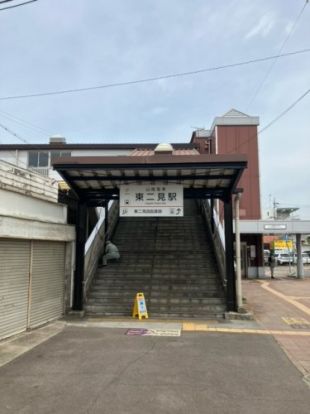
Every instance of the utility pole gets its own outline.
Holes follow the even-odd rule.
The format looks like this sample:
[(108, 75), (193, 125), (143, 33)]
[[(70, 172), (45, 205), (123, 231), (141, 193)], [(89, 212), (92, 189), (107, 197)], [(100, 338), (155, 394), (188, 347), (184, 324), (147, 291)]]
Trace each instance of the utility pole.
[(271, 218), (272, 212), (272, 196), (270, 193), (269, 195), (268, 199), (269, 197), (268, 210), (268, 217)]
[(273, 206), (273, 217), (275, 221), (277, 218), (277, 208), (276, 210), (277, 205), (279, 205), (278, 201), (277, 203), (275, 198), (274, 197)]

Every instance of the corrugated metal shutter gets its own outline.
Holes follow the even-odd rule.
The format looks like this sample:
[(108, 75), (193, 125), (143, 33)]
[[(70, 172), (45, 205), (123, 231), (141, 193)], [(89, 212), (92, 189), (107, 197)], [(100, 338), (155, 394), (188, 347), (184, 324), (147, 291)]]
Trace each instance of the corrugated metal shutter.
[(28, 297), (29, 281), (30, 253), (31, 241), (10, 239), (0, 239), (0, 339), (25, 330), (27, 326)]
[(64, 289), (65, 246), (65, 243), (59, 242), (33, 241), (33, 254), (32, 273), (31, 294), (30, 315), (29, 326), (34, 327), (53, 319), (60, 317), (63, 313)]

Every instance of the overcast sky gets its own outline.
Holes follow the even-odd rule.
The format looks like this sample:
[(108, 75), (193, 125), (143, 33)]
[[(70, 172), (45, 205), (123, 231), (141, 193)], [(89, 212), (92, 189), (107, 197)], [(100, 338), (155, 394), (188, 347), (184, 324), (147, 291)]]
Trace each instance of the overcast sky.
[[(306, 0), (112, 0), (39, 0), (26, 6), (0, 11), (0, 98), (39, 92), (78, 88), (139, 79), (233, 63), (278, 54)], [(310, 88), (310, 53), (278, 59), (256, 95), (257, 88), (266, 77), (271, 61), (189, 76), (134, 85), (64, 95), (12, 100), (0, 100), (0, 122), (30, 143), (47, 143), (50, 135), (58, 133), (64, 135), (70, 143), (85, 142), (111, 143), (134, 142), (188, 142), (194, 128), (210, 128), (214, 117), (222, 115), (232, 108), (260, 117), (260, 128), (267, 124)], [(310, 219), (310, 93), (292, 111), (259, 136), (262, 208), (268, 208), (270, 200), (274, 199), (282, 206), (300, 206), (300, 217)], [(282, 53), (310, 48), (310, 6), (308, 4), (285, 45)], [(0, 128), (0, 143), (21, 142)], [(9, 114), (31, 123), (32, 127), (23, 125)]]

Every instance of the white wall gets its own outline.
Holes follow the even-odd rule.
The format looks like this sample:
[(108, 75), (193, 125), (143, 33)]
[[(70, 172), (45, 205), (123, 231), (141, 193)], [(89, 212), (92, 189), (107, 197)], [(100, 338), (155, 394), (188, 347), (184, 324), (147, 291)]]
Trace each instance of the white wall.
[(7, 191), (15, 192), (43, 200), (58, 203), (58, 187), (57, 182), (54, 182), (49, 178), (25, 168), (0, 160), (0, 188)]
[(75, 227), (72, 225), (58, 224), (19, 218), (0, 216), (0, 238), (26, 239), (30, 240), (61, 241), (67, 242), (75, 240)]
[(63, 179), (58, 172), (54, 170), (51, 168), (49, 171), (49, 178), (53, 179), (57, 181), (63, 181)]
[(67, 222), (67, 207), (63, 205), (38, 199), (10, 191), (0, 189), (0, 216), (6, 216), (46, 222), (64, 224)]

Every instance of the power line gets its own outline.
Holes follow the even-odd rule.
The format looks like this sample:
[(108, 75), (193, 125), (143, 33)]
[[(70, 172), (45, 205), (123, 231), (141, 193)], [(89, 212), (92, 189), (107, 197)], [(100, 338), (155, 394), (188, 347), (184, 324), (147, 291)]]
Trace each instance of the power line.
[(27, 121), (23, 119), (9, 113), (5, 111), (1, 110), (0, 109), (0, 114), (9, 120), (21, 125), (21, 126), (26, 127), (32, 129), (38, 133), (42, 134), (43, 133), (47, 135), (52, 135), (52, 133), (51, 133), (46, 130)]
[(310, 88), (305, 92), (290, 105), (265, 126), (256, 133), (251, 136), (246, 140), (241, 143), (233, 150), (228, 153), (234, 153), (242, 146), (264, 132), (273, 125), (280, 119), (284, 116), (291, 110), (302, 100), (310, 93)]
[[(265, 75), (262, 80), (259, 84), (252, 97), (248, 103), (246, 109), (247, 110), (252, 105), (259, 93), (270, 74), (273, 68), (277, 61), (276, 57), (271, 63), (265, 74)], [(302, 8), (298, 14), (292, 26), (282, 44), (279, 49), (278, 54), (280, 55), (282, 52), (289, 39), (294, 31), (308, 3), (308, 0), (306, 0)]]
[(292, 109), (303, 99), (310, 93), (310, 88), (304, 93), (295, 101), (288, 107), (283, 111), (276, 117), (263, 128), (257, 132), (260, 134), (266, 130), (270, 127), (285, 115)]
[(24, 143), (28, 144), (29, 142), (8, 128), (4, 125), (0, 123), (0, 127), (13, 136), (14, 136), (20, 140)]
[(271, 60), (310, 52), (310, 48), (306, 49), (270, 56), (248, 60), (230, 64), (222, 65), (185, 72), (176, 73), (130, 81), (119, 82), (88, 87), (70, 89), (37, 93), (33, 93), (21, 95), (9, 96), (4, 97), (0, 97), (0, 100), (11, 100), (32, 98), (37, 97), (57, 95), (82, 92), (94, 90), (103, 89), (126, 86), (137, 84), (152, 82), (160, 80), (175, 78), (194, 75), (202, 73), (209, 72), (253, 64), (253, 63), (257, 63)]
[[(301, 101), (310, 93), (310, 88), (306, 91), (284, 110), (271, 121), (264, 127), (258, 131), (257, 135), (260, 135), (273, 125), (290, 111)], [(0, 128), (1, 127), (12, 135), (13, 135), (25, 143), (29, 143), (28, 142), (6, 127), (4, 125), (0, 124)], [(238, 145), (234, 150), (229, 152), (229, 153), (236, 152), (237, 149), (241, 146), (248, 142), (252, 139), (256, 137), (256, 133), (249, 138)]]
[[(0, 11), (1, 11), (14, 8), (26, 5), (30, 3), (36, 2), (38, 0), (30, 0), (28, 1), (14, 5), (1, 8), (0, 7)], [(4, 0), (3, 3), (5, 2)]]
[(0, 0), (0, 5), (3, 3), (7, 3), (12, 1), (16, 1), (14, 0), (2, 0), (1, 2)]
[[(11, 135), (15, 137), (21, 141), (26, 144), (30, 144), (27, 140), (23, 138), (19, 135), (4, 125), (0, 123), (0, 128), (4, 129), (7, 132)], [(21, 165), (25, 167), (23, 168), (29, 169), (29, 165), (27, 165), (24, 161), (20, 160), (19, 159), (17, 165), (19, 166)], [(14, 157), (16, 154), (14, 152), (9, 150), (8, 152), (12, 154)], [(38, 149), (34, 146), (36, 145), (32, 145), (33, 150)], [(1, 153), (0, 155), (0, 159), (2, 159), (5, 161), (7, 160), (2, 158), (1, 157)], [(39, 149), (39, 144), (38, 147)]]

